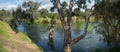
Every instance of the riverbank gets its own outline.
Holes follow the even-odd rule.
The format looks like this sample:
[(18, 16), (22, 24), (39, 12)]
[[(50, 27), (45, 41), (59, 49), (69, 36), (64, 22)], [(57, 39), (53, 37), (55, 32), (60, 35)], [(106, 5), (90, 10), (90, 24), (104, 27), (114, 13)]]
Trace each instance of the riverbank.
[[(51, 20), (51, 18), (46, 18), (40, 17), (42, 18), (35, 19), (34, 21), (35, 25), (36, 23), (39, 24), (49, 24), (49, 23)], [(72, 24), (73, 24), (81, 22), (85, 22), (85, 17), (84, 19), (82, 18), (78, 18), (80, 17), (73, 16), (72, 18), (72, 22), (71, 20)], [(59, 18), (56, 18), (56, 23), (57, 25), (61, 25), (61, 22)], [(95, 20), (94, 16), (91, 16), (90, 18), (90, 22), (95, 22)], [(64, 19), (67, 20), (67, 18)]]
[(36, 46), (33, 42), (32, 44), (31, 38), (30, 40), (29, 38), (26, 34), (25, 36), (25, 33), (17, 32), (19, 33), (14, 32), (8, 24), (4, 22), (0, 21), (0, 52), (43, 52), (42, 49), (37, 47), (37, 44)]

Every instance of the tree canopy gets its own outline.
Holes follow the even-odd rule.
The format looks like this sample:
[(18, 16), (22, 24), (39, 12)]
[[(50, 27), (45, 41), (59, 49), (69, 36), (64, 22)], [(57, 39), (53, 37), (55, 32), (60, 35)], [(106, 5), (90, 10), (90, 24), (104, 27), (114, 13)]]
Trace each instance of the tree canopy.
[(109, 42), (107, 43), (113, 42), (117, 42), (117, 44), (119, 40), (120, 42), (120, 11), (119, 13), (120, 9), (120, 4), (119, 3), (120, 1), (116, 0), (112, 1), (114, 0), (108, 0), (110, 1), (106, 0), (105, 0), (101, 1), (101, 3), (97, 6), (96, 6), (94, 11), (95, 13), (95, 18), (98, 25), (97, 26), (97, 32), (98, 32), (103, 35), (105, 41)]
[[(39, 13), (38, 15), (38, 9), (40, 5), (40, 3), (32, 1), (26, 1), (28, 2), (24, 2), (21, 7), (20, 5), (16, 10), (16, 11), (13, 12), (13, 16), (17, 19), (19, 18), (19, 20), (26, 22), (33, 22), (33, 21), (37, 16), (38, 18)], [(25, 19), (25, 20), (24, 21), (24, 19)]]
[(47, 9), (43, 8), (38, 11), (40, 13), (41, 17), (45, 17), (45, 14), (46, 16), (49, 12)]

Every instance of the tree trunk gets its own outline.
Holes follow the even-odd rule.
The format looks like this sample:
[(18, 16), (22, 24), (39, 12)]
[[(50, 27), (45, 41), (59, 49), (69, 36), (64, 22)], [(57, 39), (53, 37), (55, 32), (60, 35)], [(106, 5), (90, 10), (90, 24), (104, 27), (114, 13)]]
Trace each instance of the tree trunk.
[(49, 40), (48, 44), (50, 47), (53, 52), (55, 47), (54, 46), (53, 36), (54, 38), (54, 26), (56, 22), (56, 18), (55, 20), (54, 16), (50, 22), (47, 16), (46, 17), (49, 23), (48, 29), (49, 31)]
[(64, 26), (64, 43), (63, 52), (71, 52), (71, 45), (72, 47), (71, 42), (71, 23), (72, 17), (71, 15), (72, 11), (71, 13), (72, 9), (73, 5), (74, 5), (74, 1), (73, 3), (74, 0), (70, 0), (69, 11), (67, 15), (67, 20)]
[(54, 28), (52, 26), (49, 30), (49, 39), (52, 39), (53, 37)]
[(71, 52), (71, 44), (68, 44), (64, 46), (63, 51), (64, 52)]
[(48, 28), (49, 32), (49, 39), (53, 39), (54, 33), (54, 26), (56, 22), (55, 18), (53, 16), (53, 19), (49, 22), (48, 20), (49, 24)]
[(63, 52), (71, 52), (71, 34), (70, 27), (69, 23), (66, 23), (65, 27), (64, 25), (64, 43)]
[[(69, 11), (67, 15), (67, 20), (66, 22), (64, 18), (65, 18), (64, 12), (66, 11), (64, 11), (62, 6), (61, 5), (60, 0), (53, 0), (53, 3), (57, 8), (60, 18), (60, 19), (62, 23), (62, 25), (64, 29), (64, 43), (63, 52), (71, 52), (71, 46), (76, 43), (80, 40), (86, 36), (87, 29), (89, 21), (88, 22), (87, 20), (86, 26), (84, 32), (85, 32), (84, 35), (80, 36), (79, 37), (72, 40), (71, 37), (71, 30), (70, 26), (72, 25), (70, 25), (72, 17), (71, 15), (73, 6), (74, 6), (74, 0), (70, 0), (69, 10), (67, 11)], [(89, 17), (92, 15), (88, 16)], [(89, 18), (87, 19), (89, 20)]]

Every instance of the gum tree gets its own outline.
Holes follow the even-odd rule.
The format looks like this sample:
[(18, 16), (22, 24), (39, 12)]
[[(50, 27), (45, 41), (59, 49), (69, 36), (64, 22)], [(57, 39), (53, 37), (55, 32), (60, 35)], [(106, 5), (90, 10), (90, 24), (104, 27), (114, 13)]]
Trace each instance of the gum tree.
[[(61, 0), (50, 0), (57, 9), (59, 16), (60, 19), (64, 30), (64, 43), (63, 52), (71, 52), (71, 49), (72, 45), (73, 45), (78, 42), (78, 41), (82, 39), (86, 36), (87, 32), (88, 25), (90, 16), (94, 13), (90, 12), (88, 13), (87, 11), (86, 18), (87, 18), (86, 23), (84, 30), (84, 33), (82, 34), (78, 37), (74, 39), (72, 39), (71, 34), (71, 24), (72, 16), (73, 8), (75, 5), (76, 3), (78, 7), (78, 9), (82, 9), (80, 8), (85, 9), (86, 12), (87, 8), (86, 1), (91, 2), (87, 0), (70, 0), (69, 2), (69, 6), (67, 10), (67, 11), (64, 10), (64, 6), (61, 4)], [(67, 15), (67, 20), (65, 20), (66, 15)], [(64, 13), (66, 12), (66, 14)]]
[(108, 43), (109, 46), (112, 42), (113, 43), (120, 44), (120, 11), (119, 13), (120, 9), (120, 4), (119, 3), (120, 1), (118, 0), (102, 0), (102, 1), (97, 3), (100, 3), (96, 5), (98, 6), (96, 6), (94, 11), (95, 13), (95, 18), (97, 23), (97, 27), (96, 25), (97, 29), (96, 27), (97, 32), (103, 35), (104, 39), (104, 41)]

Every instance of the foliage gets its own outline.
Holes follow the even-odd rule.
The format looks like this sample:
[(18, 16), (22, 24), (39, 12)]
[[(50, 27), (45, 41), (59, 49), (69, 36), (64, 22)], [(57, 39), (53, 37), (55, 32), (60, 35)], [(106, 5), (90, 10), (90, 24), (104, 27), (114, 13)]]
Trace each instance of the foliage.
[(34, 20), (34, 23), (45, 24), (43, 23), (48, 24), (48, 21), (49, 20), (51, 20), (51, 18), (47, 18), (49, 19), (47, 21), (47, 19), (43, 17), (40, 18), (36, 19), (38, 20)]
[(33, 12), (34, 10), (38, 10), (40, 3), (39, 3), (32, 1), (26, 1), (28, 2), (24, 2), (22, 5), (22, 7), (26, 9), (26, 10), (30, 10), (30, 12)]
[(18, 21), (18, 22), (22, 21), (23, 22), (27, 22), (28, 23), (33, 22), (33, 21), (37, 16), (38, 18), (38, 10), (40, 3), (35, 2), (31, 1), (26, 1), (28, 2), (24, 2), (21, 7), (20, 5), (16, 10), (16, 11), (13, 12), (13, 15), (14, 19)]
[[(36, 18), (40, 15), (38, 14), (38, 9), (40, 5), (40, 3), (37, 2), (34, 2), (34, 1), (28, 1), (28, 2), (25, 2), (22, 5), (23, 10), (28, 14), (30, 14), (28, 15), (29, 18), (34, 20)], [(25, 9), (25, 10), (24, 9)], [(30, 16), (29, 16), (30, 15)]]
[(13, 29), (17, 32), (16, 28), (19, 24), (23, 22), (26, 23), (33, 23), (36, 18), (37, 18), (39, 14), (38, 15), (38, 10), (40, 3), (32, 1), (27, 1), (23, 3), (22, 2), (22, 6), (18, 6), (16, 10), (12, 12), (13, 18), (10, 22), (11, 22), (10, 25)]
[(86, 15), (85, 12), (82, 11), (77, 8), (76, 7), (72, 13), (72, 16), (76, 16), (78, 20), (79, 19), (85, 19)]
[(41, 17), (46, 17), (44, 16), (48, 14), (48, 10), (44, 8), (40, 9), (38, 12), (40, 13)]
[(80, 16), (80, 12), (82, 12), (77, 8), (75, 8), (73, 13), (75, 14), (73, 15)]
[(77, 5), (79, 9), (81, 9), (88, 10), (87, 6), (87, 2), (90, 3), (94, 0), (75, 0), (75, 2)]
[[(63, 10), (66, 11), (65, 13), (69, 12), (68, 11), (68, 7), (67, 9), (68, 3), (65, 1), (64, 0), (61, 4), (62, 7), (63, 5)], [(55, 5), (51, 7), (50, 10), (52, 12), (56, 11), (54, 10), (57, 9), (57, 8)]]
[(96, 22), (97, 23), (96, 28), (97, 32), (103, 35), (105, 43), (106, 42), (111, 43), (111, 42), (118, 43), (120, 40), (120, 11), (119, 13), (120, 9), (120, 4), (119, 3), (120, 1), (116, 2), (114, 2), (110, 0), (111, 1), (104, 0), (102, 1), (101, 2), (101, 3), (96, 6), (94, 12), (95, 12), (95, 16)]
[(5, 22), (9, 23), (12, 18), (12, 13), (9, 11), (3, 9), (1, 10), (0, 11), (0, 19), (1, 21), (5, 21)]

